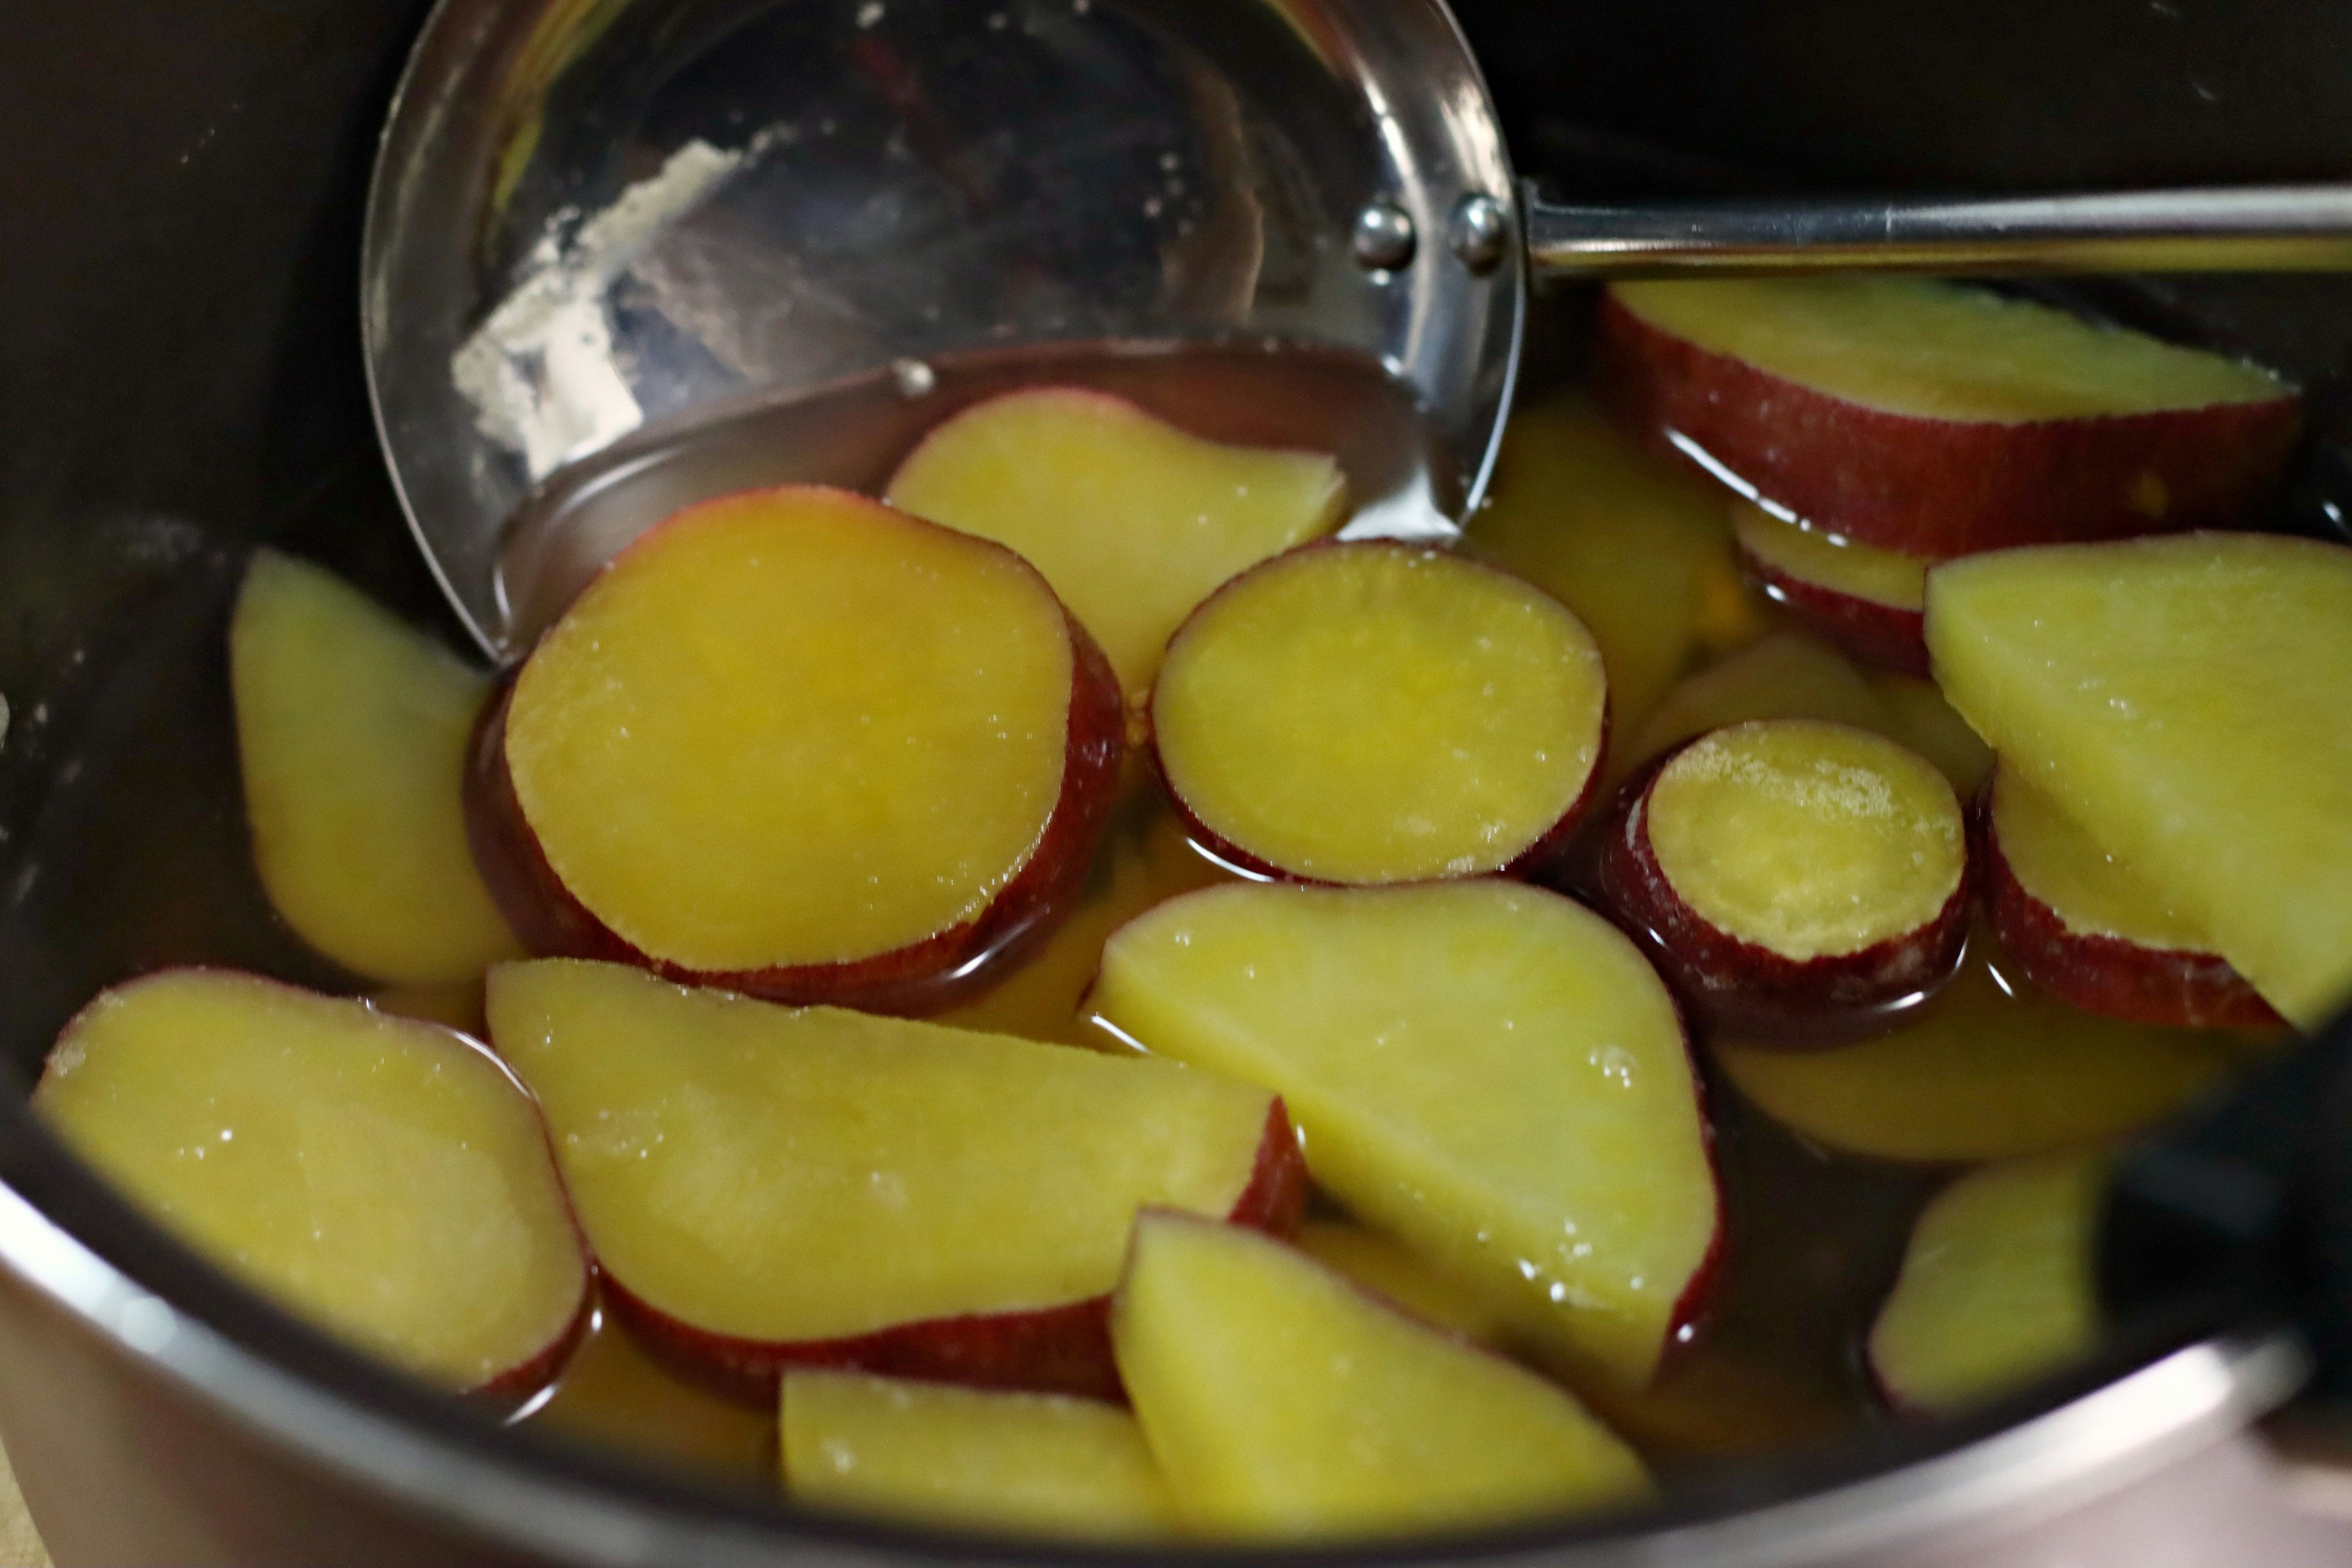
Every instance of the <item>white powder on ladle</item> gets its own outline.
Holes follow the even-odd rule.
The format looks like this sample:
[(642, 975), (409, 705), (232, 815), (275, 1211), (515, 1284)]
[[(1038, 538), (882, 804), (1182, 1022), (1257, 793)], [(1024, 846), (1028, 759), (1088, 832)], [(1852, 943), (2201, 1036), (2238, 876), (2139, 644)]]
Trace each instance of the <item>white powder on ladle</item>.
[(607, 291), (665, 231), (693, 209), (761, 149), (722, 151), (697, 139), (675, 151), (657, 174), (627, 187), (613, 204), (581, 225), (569, 245), (558, 247), (551, 233), (541, 237), (526, 277), (451, 359), (452, 379), (486, 437), (520, 455), (534, 483), (571, 458), (600, 447), (639, 426), (644, 413), (615, 363)]

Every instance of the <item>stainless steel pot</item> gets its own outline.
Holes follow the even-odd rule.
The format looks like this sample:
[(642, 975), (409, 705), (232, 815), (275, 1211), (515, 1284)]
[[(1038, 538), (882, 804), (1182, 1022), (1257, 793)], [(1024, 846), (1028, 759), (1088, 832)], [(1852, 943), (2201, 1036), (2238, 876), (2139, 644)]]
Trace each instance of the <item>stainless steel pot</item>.
[[(338, 982), (273, 924), (246, 858), (220, 648), (223, 613), (245, 548), (270, 537), (326, 559), (421, 617), (446, 614), (410, 547), (374, 450), (353, 330), (359, 214), (375, 127), (423, 8), (415, 0), (251, 0), (205, 6), (0, 5), (0, 686), (12, 712), (0, 760), (0, 1426), (38, 1523), (64, 1563), (894, 1563), (1097, 1558), (1086, 1552), (997, 1552), (894, 1531), (823, 1523), (507, 1429), (370, 1367), (232, 1288), (111, 1198), (21, 1114), (21, 1094), (58, 1023), (92, 989), (140, 968), (196, 958)], [(2253, 16), (2180, 3), (1828, 0), (1805, 7), (1486, 0), (1461, 8), (1505, 108), (1518, 164), (1585, 198), (1758, 187), (1759, 169), (1789, 186), (2013, 189), (2337, 177), (2352, 164), (2352, 106), (2334, 79), (2352, 48), (2352, 16), (2319, 4), (2274, 5)], [(1800, 1462), (1731, 1471), (1631, 1531), (1507, 1537), (1377, 1555), (1418, 1562), (1782, 1564), (2328, 1563), (2352, 1560), (2352, 1528), (2299, 1510), (2249, 1423), (2294, 1391), (2303, 1360), (2288, 1338), (2192, 1316), (2120, 1339), (2098, 1365), (1960, 1423), (1878, 1431)], [(2274, 363), (2311, 385), (2321, 436), (2348, 437), (2336, 372), (2352, 350), (2352, 284), (2311, 278), (2138, 290), (2116, 306)], [(2323, 446), (2299, 497), (2314, 527), (2352, 502), (2352, 468)]]

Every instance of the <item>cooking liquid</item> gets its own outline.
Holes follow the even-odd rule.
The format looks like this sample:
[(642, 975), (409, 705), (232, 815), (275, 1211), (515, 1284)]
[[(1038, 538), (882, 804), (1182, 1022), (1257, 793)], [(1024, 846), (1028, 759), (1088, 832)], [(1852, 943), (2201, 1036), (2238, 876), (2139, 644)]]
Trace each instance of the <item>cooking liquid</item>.
[[(1941, 1175), (1821, 1154), (1746, 1108), (1726, 1086), (1709, 1084), (1730, 1240), (1724, 1283), (1690, 1344), (1673, 1351), (1657, 1385), (1643, 1397), (1584, 1391), (1658, 1465), (1785, 1449), (1875, 1418), (1875, 1405), (1854, 1349), (1892, 1279), (1913, 1216)], [(943, 1024), (1120, 1053), (1130, 1047), (1091, 1021), (1084, 1003), (1105, 942), (1119, 926), (1166, 898), (1234, 877), (1189, 840), (1145, 768), (1131, 765), (1126, 795), (1099, 852), (1083, 903), (1023, 965), (982, 998), (936, 1019)], [(772, 1413), (749, 1408), (672, 1373), (609, 1321), (604, 1324), (530, 1421), (626, 1448), (666, 1463), (772, 1485), (775, 1462)]]
[[(1406, 397), (1376, 369), (1338, 355), (1247, 346), (1030, 348), (895, 370), (803, 397), (751, 405), (685, 430), (649, 429), (562, 475), (517, 514), (499, 566), (509, 649), (525, 649), (606, 558), (653, 522), (694, 501), (751, 486), (817, 480), (877, 492), (900, 457), (935, 423), (978, 398), (1019, 386), (1071, 383), (1115, 392), (1212, 438), (1334, 450), (1348, 471), (1359, 509), (1346, 533), (1448, 536), (1443, 508), (1457, 492)], [(1895, 1275), (1916, 1213), (1953, 1172), (1851, 1158), (1815, 1149), (1745, 1103), (1696, 1049), (1715, 1133), (1728, 1247), (1719, 1288), (1687, 1342), (1671, 1347), (1654, 1387), (1637, 1396), (1595, 1387), (1579, 1390), (1666, 1475), (1714, 1461), (1790, 1451), (1886, 1418), (1862, 1361), (1861, 1344)], [(1090, 1020), (1084, 1001), (1109, 934), (1163, 899), (1236, 875), (1188, 839), (1141, 757), (1131, 752), (1122, 796), (1081, 902), (1045, 942), (987, 994), (937, 1022), (1112, 1052), (1131, 1047)], [(744, 1405), (673, 1373), (605, 1320), (558, 1383), (522, 1420), (714, 1479), (776, 1485), (775, 1412)], [(1747, 620), (1759, 633), (1783, 624), (1779, 611), (1757, 599)], [(1983, 1026), (2001, 1026), (1996, 1002)], [(1991, 962), (1980, 942), (1969, 962)]]

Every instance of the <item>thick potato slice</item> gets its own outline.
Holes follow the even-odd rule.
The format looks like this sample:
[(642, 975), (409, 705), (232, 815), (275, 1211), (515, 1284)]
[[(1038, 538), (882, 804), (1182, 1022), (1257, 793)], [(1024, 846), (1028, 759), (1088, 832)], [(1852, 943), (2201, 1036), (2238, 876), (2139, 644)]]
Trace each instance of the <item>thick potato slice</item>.
[(1132, 1415), (1105, 1403), (1071, 1396), (986, 1391), (853, 1373), (803, 1370), (788, 1373), (782, 1385), (782, 1470), (787, 1495), (813, 1507), (992, 1533), (1097, 1540), (1151, 1539), (1175, 1532), (1177, 1510)]
[(790, 1009), (717, 992), (683, 990), (626, 965), (548, 959), (494, 969), (488, 1002), (493, 1039), (545, 1107), (560, 1165), (618, 1312), (656, 1342), (742, 1386), (769, 1392), (785, 1366), (819, 1365), (1108, 1396), (1116, 1392), (1104, 1316), (1135, 1211), (1153, 1205), (1286, 1229), (1296, 1225), (1304, 1188), (1295, 1135), (1273, 1095), (1210, 1072), (831, 1008)]
[(1108, 945), (1092, 1006), (1108, 1026), (1150, 1050), (1276, 1089), (1300, 1122), (1314, 1175), (1361, 1217), (1512, 1305), (1530, 1339), (1629, 1387), (1647, 1384), (1665, 1346), (1692, 1322), (1714, 1280), (1720, 1215), (1708, 1136), (1678, 1014), (1664, 985), (1632, 943), (1600, 916), (1557, 895), (1497, 880), (1386, 889), (1328, 889), (1264, 884), (1219, 887), (1173, 899), (1121, 930)]
[(1443, 1526), (1459, 1529), (1632, 1502), (1648, 1491), (1640, 1459), (1564, 1390), (1520, 1367), (1401, 1314), (1279, 1242), (1173, 1215), (1142, 1217), (1114, 1309), (1114, 1332), (1122, 1373), (1150, 1445), (1186, 1516), (1204, 1531), (1264, 1539), (1357, 1538)]
[(1104, 648), (1130, 698), (1139, 701), (1149, 689), (1163, 648), (1184, 616), (1223, 582), (1259, 561), (1338, 528), (1346, 509), (1346, 482), (1335, 460), (1323, 454), (1226, 445), (1198, 438), (1115, 396), (1079, 388), (1044, 387), (1006, 394), (969, 408), (935, 428), (903, 462), (887, 486), (887, 500), (919, 516), (1004, 544), (1034, 564)]
[(1995, 931), (2029, 980), (2080, 1007), (2132, 1021), (2179, 1026), (2277, 1027), (2282, 1021), (2226, 960), (2212, 951), (2203, 933), (2144, 879), (2106, 854), (2044, 794), (2015, 773), (1996, 773), (1983, 805), (1981, 828), (1988, 910)]
[(792, 1003), (851, 1003), (885, 1012), (936, 1011), (980, 990), (1066, 912), (1081, 889), (1116, 795), (1125, 716), (1110, 669), (1039, 574), (1010, 552), (839, 490), (793, 487), (726, 496), (685, 510), (640, 537), (597, 577), (535, 649), (479, 733), (469, 785), (476, 847), (501, 902), (537, 953), (614, 959)]
[(2110, 537), (2232, 522), (2273, 482), (2302, 425), (2294, 390), (2259, 369), (1979, 289), (1895, 277), (1853, 277), (1625, 282), (1610, 285), (1600, 314), (1600, 381), (1613, 412), (1641, 437), (1694, 461), (1781, 513), (1867, 545), (1934, 560), (2027, 542)]
[(1956, 707), (2016, 771), (2193, 921), (2273, 1007), (2300, 1027), (2315, 1028), (2352, 993), (2352, 548), (2272, 535), (2196, 534), (2182, 537), (2006, 552), (1940, 566), (1929, 574), (1927, 633), (1939, 682)]
[(446, 1028), (225, 970), (167, 970), (100, 994), (61, 1034), (32, 1100), (37, 1115), (163, 1225), (235, 1275), (362, 1349), (440, 1384), (528, 1392), (555, 1369), (584, 1320), (589, 1271), (530, 1098), (484, 1048)]
[(1723, 603), (1722, 584), (1735, 582), (1725, 496), (1719, 488), (1647, 451), (1612, 426), (1587, 397), (1578, 394), (1520, 408), (1511, 418), (1485, 505), (1466, 521), (1470, 547), (1555, 595), (1591, 630), (1605, 661), (1614, 721), (1625, 734), (1643, 721), (1702, 646), (1738, 632), (1717, 623), (1742, 619), (1736, 591)]
[(331, 959), (372, 980), (413, 987), (474, 983), (488, 965), (520, 952), (484, 884), (468, 848), (462, 802), (467, 736), (488, 692), (489, 680), (325, 569), (266, 549), (249, 564), (229, 629), (230, 667), (243, 781), (257, 868), (272, 903), (299, 937)]
[(1258, 874), (1338, 884), (1373, 885), (1498, 872), (1527, 875), (1555, 860), (1593, 799), (1609, 717), (1602, 658), (1587, 628), (1559, 603), (1519, 577), (1439, 552), (1386, 541), (1313, 545), (1251, 569), (1211, 596), (1172, 638), (1150, 704), (1154, 752), (1173, 799), (1199, 840), (1228, 862)]
[(1882, 1391), (1899, 1408), (1941, 1413), (1996, 1395), (2090, 1351), (2099, 1326), (2093, 1251), (2107, 1161), (2095, 1152), (1998, 1164), (1963, 1176), (1945, 1190), (1920, 1214), (1895, 1285), (1872, 1328), (1867, 1347), (1872, 1370)]

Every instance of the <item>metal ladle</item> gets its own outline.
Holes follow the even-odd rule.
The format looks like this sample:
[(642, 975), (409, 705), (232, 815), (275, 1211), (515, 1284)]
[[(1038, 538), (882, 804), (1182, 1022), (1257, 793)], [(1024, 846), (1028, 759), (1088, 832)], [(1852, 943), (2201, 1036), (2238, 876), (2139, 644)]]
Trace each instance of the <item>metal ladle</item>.
[(1482, 492), (1512, 395), (1528, 283), (1562, 276), (1863, 268), (1959, 271), (2328, 268), (2352, 265), (2352, 186), (2195, 191), (1989, 201), (1782, 202), (1604, 207), (1550, 205), (1516, 179), (1479, 70), (1442, 0), (441, 0), (417, 45), (385, 131), (368, 213), (363, 260), (365, 352), (385, 450), (420, 542), (468, 626), (494, 656), (516, 656), (598, 563), (656, 516), (719, 489), (795, 479), (875, 485), (921, 429), (966, 400), (1027, 379), (1089, 380), (1219, 432), (1338, 451), (1362, 505), (1358, 531), (1444, 531)]

